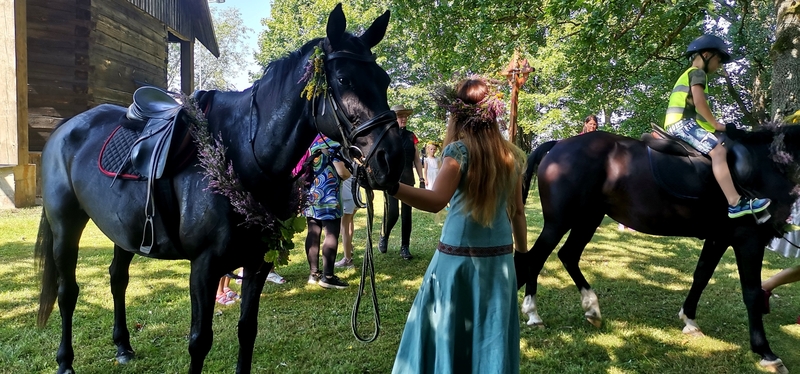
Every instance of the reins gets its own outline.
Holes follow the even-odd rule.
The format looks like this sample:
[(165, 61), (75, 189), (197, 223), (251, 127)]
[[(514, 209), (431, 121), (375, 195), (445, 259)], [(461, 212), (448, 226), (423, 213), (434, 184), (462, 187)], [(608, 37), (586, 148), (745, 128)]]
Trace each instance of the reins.
[[(362, 342), (372, 342), (376, 340), (380, 331), (380, 318), (375, 280), (372, 238), (374, 210), (374, 193), (372, 189), (366, 188), (367, 200), (366, 204), (362, 201), (359, 190), (358, 180), (358, 176), (352, 180), (352, 191), (355, 204), (360, 208), (367, 207), (367, 243), (365, 249), (360, 280), (358, 290), (351, 315), (351, 325), (352, 331), (356, 339)], [(371, 336), (367, 338), (361, 336), (358, 332), (358, 314), (365, 285), (367, 276), (369, 276), (371, 291), (371, 297), (373, 306), (374, 326), (373, 332)], [(359, 165), (355, 165), (355, 174), (366, 173), (365, 167)]]

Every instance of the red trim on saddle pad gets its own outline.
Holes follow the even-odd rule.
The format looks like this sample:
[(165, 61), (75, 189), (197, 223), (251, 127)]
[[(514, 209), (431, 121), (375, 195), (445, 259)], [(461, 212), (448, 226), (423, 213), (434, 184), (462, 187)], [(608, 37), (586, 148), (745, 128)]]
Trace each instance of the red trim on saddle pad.
[(114, 177), (123, 179), (134, 180), (143, 180), (143, 177), (139, 175), (123, 173), (117, 174), (117, 171), (110, 171), (103, 168), (102, 164), (103, 156), (105, 152), (107, 146), (116, 133), (117, 133), (122, 126), (118, 125), (112, 132), (109, 136), (105, 141), (100, 151), (98, 158), (98, 169), (105, 175), (114, 178)]

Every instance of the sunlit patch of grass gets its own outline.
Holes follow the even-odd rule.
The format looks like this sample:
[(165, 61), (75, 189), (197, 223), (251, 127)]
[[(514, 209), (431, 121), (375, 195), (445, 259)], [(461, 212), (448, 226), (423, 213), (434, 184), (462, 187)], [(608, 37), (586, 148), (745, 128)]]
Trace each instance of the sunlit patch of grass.
[[(539, 279), (539, 309), (547, 328), (532, 328), (524, 324), (528, 317), (520, 315), (521, 373), (758, 373), (758, 356), (750, 352), (746, 317), (733, 252), (728, 250), (701, 299), (697, 319), (706, 336), (697, 338), (684, 335), (677, 314), (689, 289), (702, 242), (696, 239), (652, 237), (638, 232), (618, 231), (616, 223), (606, 218), (587, 247), (579, 265), (598, 296), (604, 320), (599, 330), (585, 321), (577, 289), (557, 257), (558, 247), (550, 256)], [(296, 235), (289, 265), (277, 269), (289, 282), (282, 285), (267, 283), (261, 296), (253, 369), (254, 373), (390, 373), (407, 315), (435, 249), (446, 212), (435, 215), (415, 210), (411, 243), (414, 260), (408, 262), (399, 257), (400, 223), (393, 229), (387, 255), (374, 250), (376, 285), (381, 316), (381, 336), (372, 344), (357, 343), (351, 332), (350, 315), (356, 294), (366, 240), (366, 215), (363, 209), (356, 215), (356, 268), (336, 272), (352, 285), (347, 290), (333, 291), (306, 284), (309, 270), (303, 247), (306, 233)], [(108, 268), (113, 254), (112, 245), (91, 222), (82, 236), (77, 275), (81, 291), (74, 318), (75, 369), (82, 373), (161, 373), (186, 372), (190, 360), (187, 350), (191, 311), (188, 289), (189, 261), (164, 261), (134, 257), (127, 300), (128, 324), (137, 358), (126, 366), (115, 365), (112, 338), (113, 317)], [(41, 212), (39, 208), (0, 212), (0, 355), (0, 373), (51, 373), (56, 370), (55, 357), (60, 335), (60, 319), (58, 305), (45, 328), (37, 330), (35, 320), (38, 306), (39, 280), (31, 259)], [(763, 317), (772, 348), (791, 370), (800, 370), (800, 325), (794, 324), (800, 307), (800, 284), (791, 284), (774, 290), (779, 297), (772, 299), (772, 313)], [(206, 361), (205, 372), (234, 372), (238, 346), (237, 327), (240, 308), (238, 304), (228, 307), (216, 306), (213, 319), (214, 344)], [(529, 246), (533, 245), (543, 225), (535, 189), (526, 204)], [(763, 278), (797, 262), (769, 252), (765, 253)], [(358, 327), (361, 334), (370, 334), (373, 328), (371, 300), (365, 294)], [(377, 245), (383, 205), (381, 194), (377, 194), (373, 243)]]

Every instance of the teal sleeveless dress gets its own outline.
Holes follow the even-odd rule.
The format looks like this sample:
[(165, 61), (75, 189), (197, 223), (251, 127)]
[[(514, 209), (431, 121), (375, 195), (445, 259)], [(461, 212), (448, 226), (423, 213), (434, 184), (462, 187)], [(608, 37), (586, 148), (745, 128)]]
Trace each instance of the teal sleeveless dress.
[(394, 364), (392, 373), (519, 373), (520, 342), (516, 279), (513, 257), (513, 241), (511, 224), (506, 212), (508, 192), (499, 197), (492, 226), (485, 227), (473, 220), (466, 210), (464, 191), (469, 159), (467, 149), (461, 142), (455, 142), (444, 148), (443, 157), (451, 157), (460, 164), (461, 181), (450, 203), (450, 210), (443, 227), (439, 245), (427, 270), (408, 317)]

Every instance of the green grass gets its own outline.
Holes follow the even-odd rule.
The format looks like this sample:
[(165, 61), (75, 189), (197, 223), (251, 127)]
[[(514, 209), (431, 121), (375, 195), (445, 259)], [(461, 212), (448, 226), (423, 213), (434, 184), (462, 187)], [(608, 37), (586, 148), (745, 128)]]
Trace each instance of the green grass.
[[(534, 330), (524, 325), (525, 318), (521, 314), (521, 373), (759, 373), (758, 357), (749, 350), (747, 320), (732, 251), (727, 252), (702, 298), (697, 317), (706, 337), (690, 337), (681, 333), (682, 324), (676, 317), (688, 289), (702, 242), (694, 239), (653, 237), (633, 232), (618, 232), (614, 223), (607, 218), (587, 248), (580, 265), (597, 292), (605, 324), (598, 330), (584, 321), (577, 290), (553, 253), (545, 266), (539, 290), (540, 313), (548, 327)], [(304, 284), (309, 270), (302, 249), (304, 234), (294, 237), (297, 247), (289, 265), (278, 270), (289, 282), (283, 285), (267, 284), (262, 295), (253, 371), (259, 373), (390, 373), (406, 317), (439, 237), (443, 216), (415, 211), (411, 249), (416, 258), (410, 263), (399, 258), (399, 222), (391, 236), (389, 254), (375, 252), (382, 334), (374, 344), (356, 342), (350, 330), (350, 315), (361, 268), (339, 272), (352, 285), (348, 290), (334, 291)], [(82, 239), (77, 275), (81, 291), (74, 319), (75, 367), (78, 373), (167, 373), (186, 372), (189, 361), (187, 346), (190, 318), (188, 286), (189, 265), (188, 261), (160, 261), (136, 257), (132, 265), (127, 303), (128, 319), (137, 359), (125, 366), (115, 364), (112, 337), (112, 303), (107, 269), (112, 257), (111, 243), (90, 223)], [(0, 373), (52, 373), (56, 370), (55, 355), (61, 334), (58, 307), (43, 330), (35, 326), (39, 284), (32, 257), (40, 213), (40, 208), (0, 212)], [(772, 313), (763, 318), (771, 345), (790, 370), (800, 371), (800, 325), (794, 324), (800, 309), (800, 285), (794, 284), (777, 289), (778, 298), (772, 301)], [(234, 371), (238, 347), (236, 328), (240, 306), (220, 307), (214, 318), (214, 344), (204, 367), (211, 373)], [(530, 245), (542, 227), (538, 198), (533, 192), (527, 206)], [(769, 252), (764, 257), (764, 278), (797, 263)], [(365, 215), (363, 210), (356, 216), (356, 263), (360, 266), (365, 240)], [(363, 335), (371, 332), (370, 302), (364, 299), (361, 330)], [(378, 197), (376, 227), (380, 220), (381, 201)]]

